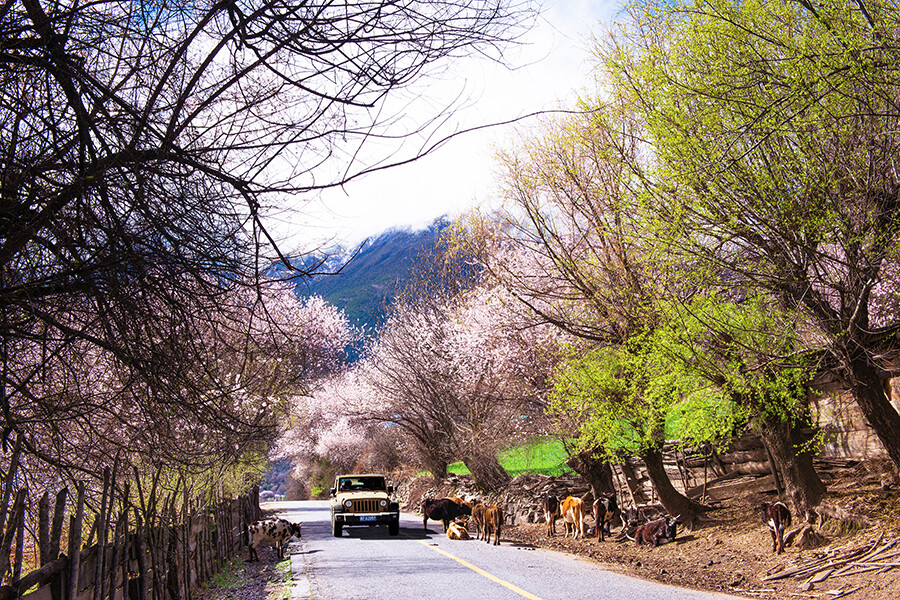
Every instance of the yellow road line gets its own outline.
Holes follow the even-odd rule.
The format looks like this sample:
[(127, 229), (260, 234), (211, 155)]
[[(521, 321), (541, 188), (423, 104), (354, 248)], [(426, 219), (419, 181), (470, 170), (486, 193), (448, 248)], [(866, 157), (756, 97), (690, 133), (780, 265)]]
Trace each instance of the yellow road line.
[(496, 583), (500, 584), (517, 594), (530, 600), (542, 600), (541, 598), (497, 577), (474, 565), (437, 547), (437, 546), (422, 540), (418, 540), (409, 536), (405, 536), (417, 541), (422, 544), (445, 556), (454, 560), (466, 567)]

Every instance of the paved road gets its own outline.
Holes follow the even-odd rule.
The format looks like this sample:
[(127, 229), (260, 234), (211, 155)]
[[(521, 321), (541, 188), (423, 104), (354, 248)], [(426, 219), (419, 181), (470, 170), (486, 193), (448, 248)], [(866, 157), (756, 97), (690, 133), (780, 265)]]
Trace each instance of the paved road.
[(429, 521), (428, 532), (423, 531), (421, 517), (401, 513), (400, 536), (390, 538), (385, 527), (345, 529), (341, 538), (332, 537), (327, 501), (273, 503), (267, 506), (275, 509), (284, 518), (303, 524), (303, 539), (291, 558), (294, 581), (291, 600), (466, 600), (479, 599), (502, 600), (628, 600), (723, 600), (736, 597), (718, 594), (692, 591), (631, 578), (607, 571), (589, 561), (557, 552), (531, 549), (502, 541), (499, 547), (476, 541), (450, 541), (442, 532), (442, 524)]

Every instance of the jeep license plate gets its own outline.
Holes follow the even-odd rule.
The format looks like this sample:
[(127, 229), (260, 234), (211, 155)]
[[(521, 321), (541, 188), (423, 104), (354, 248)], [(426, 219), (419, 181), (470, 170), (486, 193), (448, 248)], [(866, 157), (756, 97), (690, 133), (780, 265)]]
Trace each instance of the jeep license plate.
[(360, 521), (364, 522), (371, 521), (376, 521), (376, 516), (374, 515), (364, 515), (360, 516)]

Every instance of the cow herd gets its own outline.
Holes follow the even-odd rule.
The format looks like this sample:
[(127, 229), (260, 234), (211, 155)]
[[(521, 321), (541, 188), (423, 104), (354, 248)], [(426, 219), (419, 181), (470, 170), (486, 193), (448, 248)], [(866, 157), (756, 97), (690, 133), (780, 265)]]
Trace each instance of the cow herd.
[[(477, 538), (498, 545), (504, 518), (502, 508), (496, 504), (487, 505), (476, 500), (466, 500), (456, 497), (425, 499), (422, 503), (423, 527), (427, 529), (427, 520), (441, 521), (449, 540), (471, 539), (470, 530), (474, 530)], [(547, 524), (547, 536), (556, 535), (556, 520), (562, 518), (564, 525), (566, 538), (570, 535), (575, 539), (585, 537), (585, 504), (582, 499), (570, 496), (561, 501), (555, 496), (546, 496), (542, 503), (544, 517)], [(595, 530), (600, 541), (604, 541), (604, 534), (609, 535), (614, 518), (622, 518), (614, 495), (601, 495), (592, 505), (590, 514), (595, 522)]]
[[(571, 534), (573, 539), (584, 538), (584, 519), (586, 515), (586, 508), (583, 499), (569, 496), (561, 501), (555, 496), (544, 497), (542, 504), (544, 517), (547, 524), (547, 536), (553, 536), (556, 532), (555, 520), (561, 517), (564, 523), (566, 538)], [(594, 519), (595, 525), (594, 529), (599, 541), (604, 541), (605, 535), (609, 535), (613, 520), (617, 518), (621, 519), (621, 512), (618, 507), (615, 495), (600, 494), (590, 507), (590, 516)]]
[(499, 545), (504, 516), (502, 508), (496, 504), (487, 505), (475, 500), (464, 500), (458, 497), (448, 497), (436, 499), (425, 499), (422, 504), (423, 528), (427, 529), (427, 519), (442, 521), (444, 530), (449, 539), (460, 540), (471, 539), (470, 529), (474, 530), (477, 539)]
[[(594, 532), (601, 543), (609, 535), (614, 522), (619, 521), (623, 529), (623, 535), (640, 546), (653, 548), (675, 540), (680, 515), (673, 517), (668, 515), (641, 523), (631, 520), (627, 522), (618, 506), (615, 494), (600, 494), (588, 507), (582, 498), (568, 496), (562, 500), (552, 495), (544, 497), (541, 504), (548, 538), (556, 535), (556, 520), (562, 519), (565, 531), (564, 535), (576, 539), (585, 537), (585, 516), (591, 516), (594, 522)], [(423, 525), (426, 529), (428, 519), (442, 521), (448, 538), (456, 540), (471, 539), (469, 529), (474, 529), (479, 540), (491, 541), (498, 546), (503, 519), (503, 509), (495, 503), (489, 506), (474, 500), (464, 500), (455, 496), (437, 499), (427, 499), (422, 502)], [(763, 503), (760, 507), (762, 519), (771, 532), (773, 552), (784, 553), (784, 528), (791, 525), (791, 513), (783, 502)], [(633, 529), (633, 536), (628, 533)]]

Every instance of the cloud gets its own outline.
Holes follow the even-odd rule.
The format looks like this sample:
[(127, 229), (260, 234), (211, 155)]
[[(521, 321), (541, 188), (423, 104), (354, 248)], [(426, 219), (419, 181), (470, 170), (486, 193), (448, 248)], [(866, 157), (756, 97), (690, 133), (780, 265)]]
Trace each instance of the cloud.
[[(524, 43), (503, 54), (507, 66), (473, 57), (456, 61), (435, 79), (430, 79), (408, 97), (398, 99), (392, 107), (401, 118), (397, 125), (411, 129), (427, 115), (454, 105), (458, 106), (440, 128), (444, 135), (490, 123), (506, 121), (537, 111), (572, 106), (580, 90), (590, 86), (590, 42), (600, 23), (612, 19), (620, 6), (616, 3), (562, 0), (547, 5), (534, 28), (524, 37)], [(301, 199), (300, 214), (285, 214), (277, 232), (289, 238), (290, 245), (308, 249), (323, 242), (337, 241), (351, 244), (394, 227), (422, 228), (441, 215), (458, 215), (475, 206), (495, 205), (494, 148), (509, 146), (515, 133), (513, 126), (500, 126), (453, 137), (432, 154), (413, 163), (370, 174), (347, 184), (344, 188), (325, 191), (319, 197)], [(396, 156), (405, 158), (419, 149), (412, 142), (428, 145), (435, 140), (407, 140)]]

